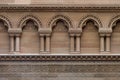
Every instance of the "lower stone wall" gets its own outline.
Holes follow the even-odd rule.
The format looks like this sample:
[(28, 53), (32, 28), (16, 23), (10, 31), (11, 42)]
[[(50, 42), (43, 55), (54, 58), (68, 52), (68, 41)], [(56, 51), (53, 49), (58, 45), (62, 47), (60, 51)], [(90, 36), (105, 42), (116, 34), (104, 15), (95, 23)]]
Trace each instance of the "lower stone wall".
[(29, 62), (22, 62), (16, 61), (18, 62), (0, 62), (0, 80), (119, 80), (120, 76), (120, 62), (90, 62), (92, 61), (86, 62), (77, 62), (71, 61), (67, 62), (59, 61), (58, 62), (52, 61), (46, 62), (48, 61), (43, 62), (45, 61), (39, 62), (40, 61), (34, 62), (35, 61)]

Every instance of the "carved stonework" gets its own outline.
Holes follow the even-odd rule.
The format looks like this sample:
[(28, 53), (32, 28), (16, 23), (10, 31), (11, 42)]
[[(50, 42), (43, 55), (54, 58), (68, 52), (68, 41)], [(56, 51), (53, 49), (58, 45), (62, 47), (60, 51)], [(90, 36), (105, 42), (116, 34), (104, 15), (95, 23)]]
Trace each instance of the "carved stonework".
[(118, 23), (117, 23), (115, 27), (113, 29), (114, 32), (116, 32), (120, 33), (120, 22)]
[(32, 31), (37, 31), (38, 30), (36, 26), (35, 26), (33, 21), (29, 21), (27, 22), (26, 23), (26, 24), (24, 28), (23, 27), (23, 31), (31, 32)]
[(56, 26), (54, 27), (53, 31), (56, 32), (67, 32), (67, 29), (63, 22), (58, 22)]
[(69, 20), (71, 19), (67, 17), (62, 15), (57, 15), (53, 17), (50, 21), (49, 23), (48, 21), (48, 27), (52, 28), (52, 27), (56, 25), (57, 21), (60, 20), (64, 21), (64, 24), (68, 26), (66, 27), (73, 28), (72, 21), (73, 20)]
[(84, 17), (80, 20), (80, 21), (78, 25), (78, 28), (81, 28), (85, 26), (88, 20), (92, 20), (94, 23), (94, 25), (98, 27), (98, 29), (103, 27), (101, 22), (100, 19), (92, 15), (88, 15)]
[(85, 27), (86, 29), (85, 28), (86, 32), (96, 32), (97, 30), (97, 29), (93, 22), (88, 22)]
[(1, 19), (0, 21), (0, 32), (7, 32), (8, 29), (7, 28), (4, 24), (4, 23)]
[(22, 27), (26, 26), (26, 21), (31, 20), (35, 23), (33, 24), (38, 27), (39, 30), (42, 26), (42, 24), (38, 18), (32, 15), (28, 15), (24, 17), (20, 20), (20, 21), (18, 25), (18, 27), (22, 28)]

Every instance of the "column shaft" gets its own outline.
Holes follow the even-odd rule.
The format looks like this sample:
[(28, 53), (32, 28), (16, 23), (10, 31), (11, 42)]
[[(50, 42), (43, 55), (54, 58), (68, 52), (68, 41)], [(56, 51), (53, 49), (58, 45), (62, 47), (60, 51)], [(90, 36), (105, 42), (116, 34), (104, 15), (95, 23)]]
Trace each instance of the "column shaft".
[(80, 52), (80, 36), (76, 36), (76, 51), (79, 52)]
[(70, 51), (73, 52), (74, 52), (74, 36), (70, 36)]
[(20, 51), (20, 36), (16, 36), (16, 50), (15, 48), (16, 52), (18, 52)]
[(50, 50), (50, 36), (46, 36), (46, 51), (49, 52)]
[(104, 36), (101, 36), (100, 39), (100, 49), (101, 53), (103, 51), (105, 51), (105, 47), (103, 46), (105, 46), (104, 41), (105, 43), (104, 38)]
[(15, 48), (14, 50), (14, 36), (10, 36), (10, 52), (14, 52)]
[(107, 36), (106, 39), (106, 51), (108, 51), (109, 53), (110, 49), (110, 36)]
[(40, 42), (41, 40), (40, 44), (42, 44), (40, 46), (41, 50), (39, 51), (44, 52), (44, 36), (40, 36)]

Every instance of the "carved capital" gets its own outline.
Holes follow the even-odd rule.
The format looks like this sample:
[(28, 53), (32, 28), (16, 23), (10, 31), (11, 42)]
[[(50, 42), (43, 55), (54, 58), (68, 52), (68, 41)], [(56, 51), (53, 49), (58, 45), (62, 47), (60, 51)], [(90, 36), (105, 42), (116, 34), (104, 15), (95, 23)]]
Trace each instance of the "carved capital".
[(100, 28), (99, 31), (99, 33), (107, 34), (111, 34), (112, 33), (112, 29), (110, 28)]
[(100, 34), (101, 38), (102, 37), (106, 35), (107, 34), (101, 33)]
[(108, 33), (108, 34), (105, 35), (109, 37), (112, 35)]
[(39, 34), (41, 38), (42, 37), (46, 35), (45, 34)]
[(76, 28), (78, 29), (69, 29), (69, 33), (72, 34), (81, 34), (82, 30), (81, 28)]
[(82, 35), (80, 34), (75, 34), (75, 36), (79, 37), (80, 36)]
[(11, 37), (15, 36), (15, 34), (10, 33), (9, 36)]
[(74, 34), (70, 34), (70, 37), (74, 37), (76, 35)]
[(8, 33), (13, 34), (21, 34), (22, 32), (22, 30), (18, 28), (13, 28), (12, 30), (12, 28), (8, 30)]
[(40, 34), (51, 34), (52, 30), (48, 28), (40, 28), (39, 31)]

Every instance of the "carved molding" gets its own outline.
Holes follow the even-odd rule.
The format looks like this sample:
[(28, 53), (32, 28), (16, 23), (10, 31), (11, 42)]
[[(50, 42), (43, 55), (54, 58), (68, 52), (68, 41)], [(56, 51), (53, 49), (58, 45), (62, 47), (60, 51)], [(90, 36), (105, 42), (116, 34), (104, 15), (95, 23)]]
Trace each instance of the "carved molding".
[(55, 26), (57, 21), (60, 20), (62, 20), (64, 23), (68, 28), (68, 29), (73, 28), (72, 21), (70, 20), (71, 19), (63, 15), (57, 15), (53, 17), (50, 21), (49, 23), (48, 21), (48, 27), (50, 27), (52, 31), (52, 27), (54, 27)]
[(28, 15), (24, 17), (20, 20), (20, 21), (18, 25), (18, 27), (22, 29), (26, 24), (27, 20), (31, 20), (35, 21), (34, 26), (35, 24), (38, 28), (38, 31), (42, 26), (42, 24), (38, 18), (32, 15)]
[(120, 55), (0, 55), (0, 61), (110, 61), (108, 62), (113, 61), (120, 61)]
[(8, 27), (8, 31), (11, 27), (12, 29), (12, 24), (8, 18), (2, 15), (0, 15), (0, 19), (3, 20), (5, 26)]
[(119, 21), (120, 19), (120, 15), (118, 15), (114, 17), (110, 20), (108, 27), (112, 29), (112, 28), (116, 26), (117, 21)]
[(103, 26), (99, 18), (96, 17), (92, 15), (88, 15), (84, 17), (80, 20), (80, 21), (78, 25), (78, 28), (81, 28), (81, 31), (83, 27), (86, 26), (87, 21), (92, 20), (93, 21), (95, 26), (99, 28), (98, 29), (102, 28)]
[(42, 11), (53, 11), (51, 12), (56, 11), (69, 11), (67, 12), (72, 11), (79, 11), (90, 12), (88, 11), (97, 12), (114, 12), (112, 11), (117, 12), (119, 12), (120, 11), (120, 7), (98, 7), (100, 6), (96, 7), (81, 7), (73, 5), (74, 6), (68, 6), (66, 5), (62, 6), (64, 5), (60, 6), (52, 4), (54, 5), (50, 6), (52, 5), (49, 5), (45, 6), (47, 5), (33, 6), (1, 6), (0, 9), (1, 12), (10, 12), (19, 11), (17, 12), (21, 11), (28, 12), (32, 12), (37, 11), (35, 12)]

